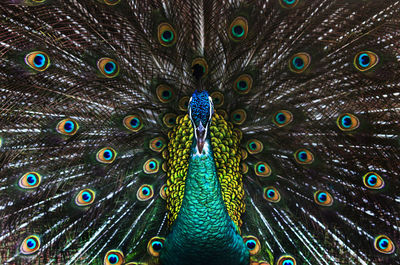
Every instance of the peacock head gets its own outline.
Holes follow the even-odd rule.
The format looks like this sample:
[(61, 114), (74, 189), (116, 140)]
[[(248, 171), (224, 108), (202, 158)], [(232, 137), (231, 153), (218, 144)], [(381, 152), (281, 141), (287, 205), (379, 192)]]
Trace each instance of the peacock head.
[(194, 129), (195, 134), (194, 134), (197, 144), (198, 152), (202, 153), (204, 145), (208, 132), (209, 125), (211, 121), (211, 118), (214, 111), (214, 108), (212, 99), (206, 91), (199, 92), (196, 90), (193, 94), (189, 102), (189, 107), (188, 105), (189, 112), (189, 116), (192, 122)]

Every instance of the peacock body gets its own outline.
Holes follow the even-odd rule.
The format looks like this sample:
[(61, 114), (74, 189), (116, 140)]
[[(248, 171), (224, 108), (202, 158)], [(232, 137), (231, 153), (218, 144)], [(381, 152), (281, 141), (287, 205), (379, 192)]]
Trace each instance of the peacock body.
[(400, 99), (400, 1), (342, 0), (321, 1), (287, 0), (190, 0), (89, 0), (8, 0), (0, 6), (0, 114), (0, 264), (114, 264), (207, 265), (219, 264), (242, 265), (352, 264), (400, 264), (398, 248), (400, 241), (400, 142), (399, 137)]

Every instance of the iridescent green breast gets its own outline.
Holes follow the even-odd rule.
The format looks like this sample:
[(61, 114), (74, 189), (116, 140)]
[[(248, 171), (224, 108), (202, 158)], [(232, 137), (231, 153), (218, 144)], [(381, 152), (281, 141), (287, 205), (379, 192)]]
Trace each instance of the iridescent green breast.
[[(220, 183), (223, 200), (229, 215), (232, 220), (239, 228), (242, 224), (241, 217), (245, 210), (244, 199), (244, 193), (242, 180), (242, 176), (240, 172), (240, 166), (241, 154), (239, 150), (239, 145), (241, 136), (239, 132), (233, 130), (233, 125), (225, 121), (222, 116), (214, 113), (211, 124), (210, 131), (211, 142), (218, 179)], [(167, 163), (166, 167), (167, 173), (167, 189), (166, 191), (167, 199), (168, 222), (171, 226), (176, 219), (181, 208), (185, 189), (186, 178), (188, 173), (190, 149), (193, 142), (193, 128), (188, 115), (177, 118), (177, 124), (169, 134), (168, 154), (164, 154), (167, 159)]]

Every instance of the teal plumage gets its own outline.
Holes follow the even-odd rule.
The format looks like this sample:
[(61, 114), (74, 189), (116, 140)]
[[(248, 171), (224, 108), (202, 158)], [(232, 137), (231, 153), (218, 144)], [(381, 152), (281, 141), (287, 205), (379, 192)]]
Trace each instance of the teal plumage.
[(400, 1), (345, 0), (318, 1), (290, 0), (249, 1), (179, 0), (89, 0), (5, 0), (0, 9), (0, 264), (200, 264), (281, 265), (304, 264), (399, 264), (400, 228), (400, 148), (399, 127)]
[[(166, 239), (166, 245), (161, 257), (162, 262), (164, 256), (170, 257), (165, 264), (187, 264), (187, 260), (190, 260), (192, 264), (202, 264), (216, 262), (224, 264), (248, 264), (249, 260), (249, 255), (244, 243), (235, 226), (226, 211), (221, 194), (221, 188), (217, 177), (211, 150), (203, 155), (195, 155), (190, 159), (190, 163), (184, 199), (182, 203), (181, 214), (176, 221), (171, 230), (171, 232)], [(205, 249), (200, 262), (195, 260), (199, 256), (198, 249)], [(208, 139), (206, 145), (212, 145)], [(219, 255), (224, 252), (226, 255)]]

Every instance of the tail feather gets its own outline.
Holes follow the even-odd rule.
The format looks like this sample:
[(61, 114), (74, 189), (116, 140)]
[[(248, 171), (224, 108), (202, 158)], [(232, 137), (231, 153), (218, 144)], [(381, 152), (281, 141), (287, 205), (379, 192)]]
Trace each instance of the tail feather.
[[(398, 264), (398, 250), (390, 255), (381, 254), (374, 246), (379, 235), (387, 235), (396, 247), (400, 247), (399, 208), (400, 171), (399, 110), (399, 1), (298, 1), (296, 8), (286, 8), (283, 0), (271, 1), (122, 1), (112, 6), (105, 1), (12, 1), (0, 7), (0, 89), (1, 93), (0, 164), (0, 260), (12, 264), (103, 264), (106, 251), (113, 249), (123, 251), (126, 261), (157, 263), (147, 255), (147, 244), (153, 236), (168, 234), (163, 193), (166, 178), (163, 151), (151, 149), (151, 141), (157, 137), (166, 138), (178, 115), (186, 113), (186, 104), (195, 89), (207, 89), (213, 98), (216, 111), (224, 114), (242, 134), (244, 185), (246, 196), (246, 211), (243, 217), (242, 235), (254, 235), (261, 241), (262, 249), (252, 261), (275, 263), (284, 255), (296, 256), (298, 264)], [(20, 251), (21, 241), (31, 235), (38, 235), (41, 243), (39, 254), (26, 257)], [(49, 56), (50, 64), (43, 72), (28, 65), (26, 54), (39, 51)], [(232, 36), (232, 22), (239, 17), (249, 23), (246, 38), (239, 40)], [(34, 189), (21, 188), (20, 181), (28, 173), (40, 175), (40, 185)], [(372, 171), (385, 182), (381, 189), (372, 189), (365, 184), (365, 176)], [(372, 69), (363, 69), (356, 57), (361, 52), (370, 54), (376, 64)], [(96, 199), (87, 207), (78, 206), (76, 201), (83, 191), (93, 192)], [(68, 118), (76, 122), (75, 133), (61, 133), (57, 126)], [(112, 62), (119, 69), (110, 74), (99, 69), (100, 59)], [(341, 127), (340, 119), (345, 114), (358, 123), (355, 130)], [(159, 33), (160, 25), (170, 28), (175, 39), (170, 44)], [(192, 76), (197, 63), (205, 69), (200, 82)], [(255, 140), (263, 145), (260, 151), (249, 150), (249, 143)], [(305, 70), (297, 69), (293, 64), (296, 56), (302, 58)], [(106, 149), (111, 152), (113, 163), (99, 158)], [(333, 201), (328, 205), (317, 201), (321, 192)], [(267, 175), (256, 171), (260, 161), (271, 172)], [(139, 193), (144, 184), (150, 189), (151, 197)], [(287, 118), (279, 124), (278, 112)], [(307, 154), (305, 161), (299, 160), (300, 152)], [(156, 168), (146, 168), (152, 158)]]

